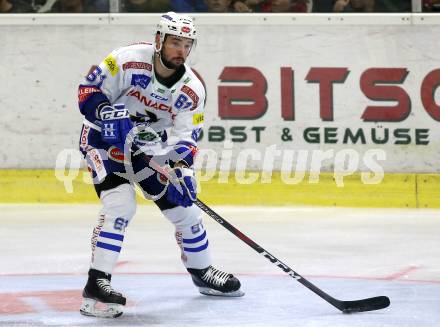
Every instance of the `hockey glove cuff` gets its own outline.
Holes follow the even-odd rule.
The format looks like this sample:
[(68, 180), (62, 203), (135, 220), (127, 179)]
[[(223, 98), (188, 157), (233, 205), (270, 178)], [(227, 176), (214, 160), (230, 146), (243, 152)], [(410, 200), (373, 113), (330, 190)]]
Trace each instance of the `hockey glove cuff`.
[(118, 148), (122, 151), (124, 151), (124, 146), (126, 138), (133, 126), (133, 125), (129, 117), (129, 113), (124, 104), (117, 104), (113, 107), (109, 106), (105, 106), (100, 110), (99, 115), (102, 121), (101, 137), (103, 141)]

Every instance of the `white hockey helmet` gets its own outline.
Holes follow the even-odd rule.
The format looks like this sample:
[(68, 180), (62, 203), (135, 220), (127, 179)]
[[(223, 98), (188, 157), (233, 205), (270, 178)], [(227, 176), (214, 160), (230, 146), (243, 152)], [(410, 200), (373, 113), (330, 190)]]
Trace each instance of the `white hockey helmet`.
[(159, 51), (161, 50), (166, 35), (173, 35), (188, 38), (194, 40), (194, 46), (197, 39), (196, 29), (193, 22), (192, 18), (186, 15), (178, 14), (174, 12), (169, 12), (162, 15), (159, 22), (157, 26), (157, 32), (160, 36), (160, 44), (157, 46), (156, 44), (156, 50)]

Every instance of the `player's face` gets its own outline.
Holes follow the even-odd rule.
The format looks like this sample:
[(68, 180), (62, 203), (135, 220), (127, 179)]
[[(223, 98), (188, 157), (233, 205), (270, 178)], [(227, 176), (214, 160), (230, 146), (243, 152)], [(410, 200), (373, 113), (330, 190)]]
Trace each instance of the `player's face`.
[(163, 49), (162, 54), (165, 58), (164, 58), (167, 62), (172, 64), (176, 68), (185, 63), (186, 59), (190, 52), (193, 44), (193, 40), (188, 38), (180, 37), (176, 36), (168, 35), (163, 45)]

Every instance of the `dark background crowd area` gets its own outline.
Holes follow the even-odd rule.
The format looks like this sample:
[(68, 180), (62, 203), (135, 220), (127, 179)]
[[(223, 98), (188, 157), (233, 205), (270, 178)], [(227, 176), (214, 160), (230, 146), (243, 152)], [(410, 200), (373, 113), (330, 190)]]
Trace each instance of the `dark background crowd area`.
[[(251, 12), (260, 13), (303, 13), (307, 12), (318, 13), (327, 13), (374, 12), (378, 13), (403, 12), (412, 12), (411, 0), (116, 0), (0, 0), (0, 13), (110, 13), (112, 7), (117, 8), (119, 12), (138, 13), (160, 13), (170, 11), (185, 13), (195, 12), (200, 13), (247, 13)], [(419, 0), (423, 12), (440, 12), (440, 0)]]

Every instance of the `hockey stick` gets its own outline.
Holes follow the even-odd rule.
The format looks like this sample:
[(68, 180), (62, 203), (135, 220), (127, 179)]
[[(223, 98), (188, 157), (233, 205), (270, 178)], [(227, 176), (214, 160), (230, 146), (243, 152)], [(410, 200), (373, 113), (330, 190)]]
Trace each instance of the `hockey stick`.
[[(345, 301), (339, 300), (331, 296), (319, 288), (303, 277), (263, 248), (228, 222), (203, 202), (197, 199), (194, 203), (197, 206), (209, 216), (253, 249), (278, 267), (284, 272), (293, 278), (323, 299), (344, 313), (350, 313), (370, 311), (382, 309), (388, 307), (390, 304), (390, 299), (386, 296), (381, 296), (351, 301)], [(145, 155), (147, 161), (153, 170), (170, 180), (172, 179), (168, 171), (164, 169), (150, 157)]]
[(349, 313), (378, 310), (390, 306), (390, 301), (388, 297), (384, 296), (375, 297), (352, 301), (343, 301), (336, 299), (325, 292), (303, 277), (263, 248), (228, 222), (199, 199), (194, 202), (199, 208), (241, 240), (278, 267), (283, 271), (329, 303), (344, 313)]

